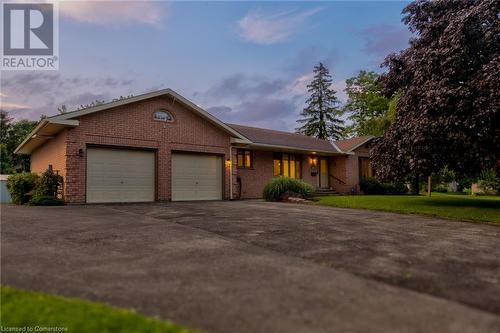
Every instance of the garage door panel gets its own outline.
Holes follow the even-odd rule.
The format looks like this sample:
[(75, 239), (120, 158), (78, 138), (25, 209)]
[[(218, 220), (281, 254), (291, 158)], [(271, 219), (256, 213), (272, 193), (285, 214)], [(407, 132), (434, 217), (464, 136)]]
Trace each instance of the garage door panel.
[(221, 157), (212, 155), (192, 154), (172, 154), (172, 201), (202, 200), (218, 200), (222, 199), (222, 161)]
[(87, 152), (87, 202), (91, 203), (108, 202), (139, 202), (154, 201), (155, 197), (155, 156), (154, 152), (131, 150), (126, 150), (95, 148), (89, 148)]

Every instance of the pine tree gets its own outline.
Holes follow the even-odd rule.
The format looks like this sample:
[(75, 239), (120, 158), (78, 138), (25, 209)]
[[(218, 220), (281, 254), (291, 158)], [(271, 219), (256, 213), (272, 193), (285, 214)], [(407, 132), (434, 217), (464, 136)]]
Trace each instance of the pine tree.
[(327, 68), (321, 62), (314, 67), (314, 77), (310, 84), (307, 86), (310, 96), (306, 101), (307, 106), (301, 113), (302, 118), (296, 122), (304, 124), (295, 130), (299, 133), (316, 137), (320, 139), (329, 139), (336, 140), (342, 137), (343, 120), (338, 117), (343, 113), (338, 107), (339, 101), (335, 95), (336, 91), (331, 87), (332, 79)]

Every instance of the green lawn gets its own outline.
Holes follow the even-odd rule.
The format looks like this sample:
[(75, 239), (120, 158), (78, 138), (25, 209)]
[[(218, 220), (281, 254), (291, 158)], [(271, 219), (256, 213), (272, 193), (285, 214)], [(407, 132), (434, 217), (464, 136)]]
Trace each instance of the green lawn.
[(195, 332), (172, 323), (142, 316), (129, 310), (116, 308), (102, 304), (41, 293), (25, 291), (9, 287), (1, 287), (0, 291), (1, 301), (1, 308), (0, 327), (32, 327), (33, 331), (37, 331), (36, 327), (52, 327), (67, 328), (67, 330), (59, 330), (59, 332), (112, 333), (137, 332), (190, 333)]
[(452, 219), (485, 222), (491, 222), (500, 224), (500, 196), (477, 196), (454, 194), (432, 193), (431, 199), (424, 195), (415, 196), (411, 195), (369, 195), (347, 196), (331, 196), (318, 198), (317, 204), (348, 208), (355, 208), (379, 210), (413, 214), (422, 214), (435, 216)]

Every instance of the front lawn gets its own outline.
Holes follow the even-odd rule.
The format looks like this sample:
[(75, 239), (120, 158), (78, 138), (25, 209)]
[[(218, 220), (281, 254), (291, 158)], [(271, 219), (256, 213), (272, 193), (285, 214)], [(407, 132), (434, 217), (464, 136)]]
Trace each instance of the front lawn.
[(142, 316), (129, 310), (116, 308), (102, 304), (41, 293), (20, 290), (9, 287), (1, 287), (0, 293), (1, 299), (1, 310), (0, 325), (4, 329), (8, 327), (26, 327), (26, 332), (31, 328), (35, 331), (40, 331), (40, 327), (50, 327), (55, 332), (111, 333), (140, 332), (185, 333), (193, 333), (194, 331), (181, 327), (172, 323)]
[(317, 204), (348, 208), (355, 208), (379, 210), (403, 213), (431, 215), (451, 219), (487, 222), (491, 222), (500, 224), (500, 196), (477, 196), (454, 194), (432, 193), (431, 199), (424, 195), (415, 196), (409, 195), (369, 195), (347, 196), (331, 196), (318, 198)]

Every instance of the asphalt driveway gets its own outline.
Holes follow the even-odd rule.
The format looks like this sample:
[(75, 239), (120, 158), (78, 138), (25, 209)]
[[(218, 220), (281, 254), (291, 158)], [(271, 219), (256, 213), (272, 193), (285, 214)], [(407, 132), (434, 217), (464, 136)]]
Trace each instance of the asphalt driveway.
[(496, 226), (449, 221), (431, 218), (337, 208), (245, 201), (129, 205), (46, 207), (1, 206), (1, 283), (23, 288), (79, 297), (135, 309), (140, 312), (212, 332), (324, 332), (339, 331), (360, 332), (373, 331), (396, 332), (497, 332), (500, 324), (500, 228)]

